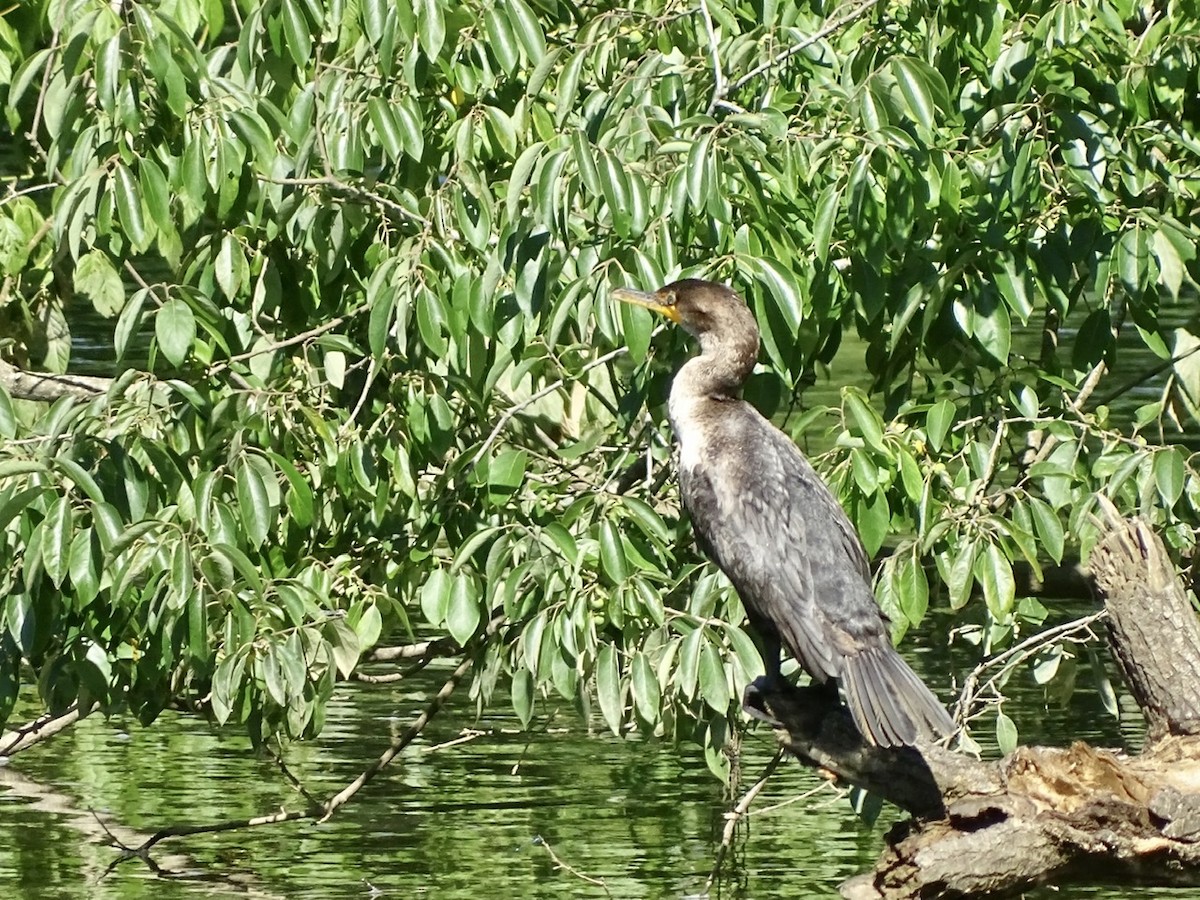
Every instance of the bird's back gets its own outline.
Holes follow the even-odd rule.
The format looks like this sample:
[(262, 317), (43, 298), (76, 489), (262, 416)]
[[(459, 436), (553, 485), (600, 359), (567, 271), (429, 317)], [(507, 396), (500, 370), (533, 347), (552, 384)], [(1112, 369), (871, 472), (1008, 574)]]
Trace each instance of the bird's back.
[(681, 492), (701, 546), (729, 576), (756, 626), (773, 629), (807, 670), (820, 680), (840, 675), (844, 656), (887, 640), (883, 618), (871, 591), (866, 556), (854, 529), (830, 491), (792, 441), (743, 400), (711, 400), (693, 405), (688, 423), (675, 423), (681, 446)]

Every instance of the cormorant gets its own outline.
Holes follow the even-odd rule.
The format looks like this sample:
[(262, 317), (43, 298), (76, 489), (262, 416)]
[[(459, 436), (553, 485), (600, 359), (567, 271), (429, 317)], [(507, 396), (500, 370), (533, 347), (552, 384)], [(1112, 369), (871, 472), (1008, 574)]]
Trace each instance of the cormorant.
[(613, 298), (651, 309), (684, 328), (700, 342), (701, 354), (688, 360), (675, 375), (669, 397), (669, 415), (678, 444), (681, 494), (701, 549), (724, 571), (738, 592), (761, 645), (766, 672), (764, 690), (779, 685), (781, 642), (818, 683), (839, 682), (858, 731), (871, 743), (886, 747), (901, 746), (953, 733), (955, 726), (947, 711), (891, 645), (883, 615), (874, 598), (866, 554), (857, 533), (831, 492), (796, 445), (741, 397), (741, 389), (756, 363), (760, 338), (753, 314), (734, 292), (721, 284), (687, 278), (650, 293), (618, 288)]

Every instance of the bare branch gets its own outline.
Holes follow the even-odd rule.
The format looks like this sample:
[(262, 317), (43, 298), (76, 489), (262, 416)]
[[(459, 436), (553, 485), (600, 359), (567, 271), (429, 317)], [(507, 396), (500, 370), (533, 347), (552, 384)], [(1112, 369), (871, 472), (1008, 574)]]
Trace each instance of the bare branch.
[(0, 383), (14, 399), (50, 402), (66, 396), (86, 401), (104, 395), (112, 385), (114, 379), (101, 377), (26, 371), (0, 359)]
[(731, 84), (725, 92), (717, 99), (722, 99), (740, 89), (754, 79), (845, 26), (861, 18), (881, 1), (879, 0), (867, 0), (838, 18), (830, 20), (827, 24), (804, 40), (792, 46), (751, 70)]
[(708, 6), (707, 0), (700, 0), (700, 10), (703, 18), (711, 55), (714, 74), (714, 90), (707, 111), (710, 116), (726, 94), (725, 80), (720, 61), (717, 39), (713, 22)]
[(74, 724), (82, 715), (77, 703), (73, 703), (64, 713), (58, 715), (46, 714), (12, 731), (0, 734), (0, 757), (11, 756), (55, 735)]
[(412, 644), (387, 647), (376, 647), (366, 655), (365, 661), (378, 662), (415, 659), (433, 655), (443, 656), (456, 654), (461, 651), (456, 642), (449, 638), (424, 641)]
[[(561, 378), (537, 391), (504, 412), (488, 436), (473, 457), (470, 464), (474, 466), (486, 453), (509, 422), (522, 411), (534, 403), (564, 386), (566, 379)], [(593, 360), (581, 368), (577, 374), (579, 376), (628, 352), (628, 347), (622, 346)]]
[(414, 213), (395, 201), (362, 186), (349, 183), (331, 175), (301, 178), (275, 178), (259, 175), (258, 179), (266, 183), (290, 186), (324, 188), (335, 194), (361, 201), (368, 201), (399, 219), (429, 228), (429, 222), (418, 214)]
[(600, 887), (604, 892), (606, 896), (612, 896), (603, 879), (589, 876), (565, 862), (556, 854), (550, 844), (539, 834), (534, 839), (534, 845), (543, 847), (549, 855), (556, 868), (565, 871), (579, 879), (593, 885)]
[(726, 813), (722, 838), (713, 867), (705, 886), (705, 894), (709, 891), (717, 878), (729, 849), (732, 843), (737, 824), (745, 815), (754, 801), (776, 769), (783, 758), (784, 750), (780, 747), (768, 763), (758, 781), (750, 787), (730, 812)]
[(1085, 632), (1092, 636), (1091, 626), (1106, 616), (1106, 610), (1100, 610), (1061, 624), (1035, 634), (1002, 652), (980, 663), (965, 679), (953, 715), (960, 724), (965, 722), (977, 694), (980, 680), (984, 673), (999, 666), (1001, 670), (989, 680), (994, 680), (1007, 671), (1041, 650), (1045, 646), (1057, 640), (1072, 639), (1079, 632)]

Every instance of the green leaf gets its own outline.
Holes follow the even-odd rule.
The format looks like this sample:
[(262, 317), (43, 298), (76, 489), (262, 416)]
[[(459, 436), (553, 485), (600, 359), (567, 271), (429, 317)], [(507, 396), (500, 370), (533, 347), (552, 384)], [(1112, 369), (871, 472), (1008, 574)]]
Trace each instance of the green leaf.
[(448, 613), (452, 581), (451, 577), (445, 569), (436, 569), (429, 576), (421, 590), (420, 601), (423, 613), (428, 623), (437, 628), (443, 627)]
[(264, 120), (254, 110), (244, 109), (236, 109), (228, 112), (228, 121), (232, 129), (248, 148), (252, 150), (258, 166), (265, 170), (270, 168), (277, 154), (275, 139)]
[(491, 460), (488, 467), (488, 485), (490, 490), (506, 493), (511, 493), (521, 486), (524, 481), (528, 459), (527, 451), (507, 449), (503, 451)]
[(119, 274), (105, 253), (94, 249), (81, 257), (75, 268), (74, 275), (74, 284), (76, 291), (88, 297), (96, 311), (106, 318), (110, 318), (121, 311), (125, 303), (124, 287)]
[(255, 594), (261, 596), (263, 592), (263, 584), (258, 570), (241, 550), (234, 546), (226, 543), (214, 543), (212, 547), (213, 552), (225, 558), (242, 577), (249, 589)]
[(396, 290), (389, 284), (377, 292), (372, 299), (368, 330), (368, 340), (372, 355), (377, 359), (382, 359), (386, 345), (387, 339), (391, 331), (397, 300)]
[(929, 589), (927, 576), (916, 555), (916, 548), (914, 544), (912, 554), (907, 554), (897, 562), (897, 570), (896, 585), (900, 607), (909, 623), (915, 626), (922, 622), (928, 609)]
[(693, 208), (703, 210), (714, 179), (714, 166), (711, 150), (714, 132), (708, 131), (698, 140), (692, 143), (687, 156), (686, 167), (686, 185), (688, 197)]
[(900, 56), (892, 59), (892, 69), (909, 114), (914, 121), (927, 131), (932, 131), (936, 123), (937, 105), (936, 97), (948, 94), (943, 83), (939, 92), (936, 83), (941, 80), (940, 74), (927, 63), (916, 58)]
[(336, 667), (341, 677), (346, 678), (352, 673), (357, 666), (360, 654), (360, 649), (357, 636), (343, 618), (330, 618), (323, 627), (323, 634), (333, 656)]
[(196, 324), (191, 308), (179, 298), (170, 298), (158, 311), (155, 318), (155, 332), (159, 347), (165, 358), (173, 365), (179, 366), (186, 359), (192, 348), (196, 335)]
[(178, 540), (172, 550), (168, 584), (173, 596), (168, 602), (177, 608), (183, 604), (194, 593), (194, 568), (191, 548), (185, 540)]
[(699, 665), (702, 648), (707, 641), (704, 628), (696, 628), (684, 639), (680, 652), (680, 660), (676, 680), (676, 688), (686, 699), (692, 699), (695, 695), (699, 674)]
[(354, 625), (354, 629), (359, 641), (359, 646), (365, 650), (374, 647), (378, 640), (382, 630), (382, 617), (378, 607), (375, 603), (369, 603), (358, 620)]
[(382, 146), (392, 160), (398, 160), (404, 151), (405, 143), (403, 129), (393, 110), (392, 104), (385, 98), (376, 96), (370, 99), (367, 105), (369, 117), (380, 139)]
[(955, 415), (955, 406), (950, 400), (944, 399), (932, 405), (927, 414), (927, 422), (926, 431), (931, 447), (936, 451), (941, 451), (946, 437), (954, 421)]
[(598, 702), (606, 723), (615, 735), (620, 735), (624, 717), (624, 707), (617, 654), (613, 645), (605, 643), (600, 649), (596, 665), (596, 686)]
[(476, 583), (470, 576), (461, 573), (453, 578), (446, 614), (446, 626), (454, 640), (461, 646), (465, 646), (475, 634), (481, 620), (479, 593)]
[(244, 461), (237, 469), (236, 480), (238, 503), (246, 537), (252, 547), (259, 547), (266, 538), (271, 524), (272, 510), (267, 490), (255, 469)]
[(841, 188), (831, 183), (822, 192), (817, 201), (812, 228), (813, 236), (812, 240), (814, 254), (823, 263), (827, 260), (832, 232), (839, 207), (841, 195)]
[(100, 583), (96, 563), (93, 554), (93, 532), (91, 528), (84, 528), (75, 532), (70, 546), (68, 573), (79, 608), (86, 607), (98, 595)]
[(125, 234), (135, 249), (140, 252), (148, 246), (150, 236), (148, 232), (138, 185), (128, 167), (119, 163), (115, 166), (113, 185), (118, 214)]
[(625, 580), (628, 574), (628, 567), (624, 548), (616, 525), (611, 520), (607, 519), (601, 523), (600, 536), (600, 542), (601, 564), (604, 571), (614, 583), (619, 584)]
[(236, 299), (249, 280), (249, 269), (240, 242), (232, 233), (226, 233), (223, 237), (215, 262), (215, 274), (216, 280), (222, 291), (231, 301)]
[(719, 652), (713, 641), (705, 640), (700, 655), (698, 672), (700, 692), (707, 705), (717, 713), (726, 713), (729, 707), (730, 695), (725, 669)]
[(1030, 508), (1034, 525), (1043, 550), (1057, 563), (1061, 563), (1064, 550), (1065, 537), (1062, 525), (1057, 515), (1047, 503), (1039, 498), (1030, 497)]
[(519, 669), (513, 673), (511, 695), (513, 708), (521, 722), (523, 727), (527, 728), (532, 720), (534, 700), (534, 684), (533, 677), (528, 670)]
[(645, 652), (639, 651), (634, 654), (631, 666), (631, 681), (635, 707), (640, 717), (648, 724), (653, 724), (658, 721), (661, 703), (660, 688), (656, 674)]
[(887, 453), (883, 438), (883, 426), (881, 417), (869, 404), (860, 390), (852, 387), (847, 387), (842, 390), (843, 399), (853, 420), (864, 440), (870, 447), (880, 452)]
[(286, 48), (296, 68), (305, 72), (311, 60), (312, 50), (312, 40), (309, 23), (298, 0), (282, 0), (282, 10), (284, 31)]
[(123, 28), (107, 40), (100, 51), (95, 56), (96, 73), (95, 78), (97, 99), (102, 110), (111, 116), (115, 111), (122, 70), (122, 45), (126, 33)]
[(418, 23), (418, 37), (421, 48), (428, 59), (433, 60), (438, 57), (445, 38), (445, 27), (444, 12), (438, 0), (415, 0), (414, 7), (417, 13)]
[(976, 559), (975, 574), (983, 588), (985, 601), (992, 616), (997, 623), (1006, 623), (1012, 612), (1015, 598), (1015, 583), (1010, 562), (998, 544), (989, 543), (984, 554)]
[(518, 44), (508, 16), (503, 15), (499, 5), (494, 3), (484, 11), (484, 25), (488, 39), (487, 46), (505, 73), (512, 73), (519, 62), (519, 53)]
[(763, 256), (754, 260), (755, 278), (763, 284), (774, 299), (792, 333), (798, 333), (804, 318), (804, 306), (799, 284), (790, 270), (781, 263), (769, 257)]
[(57, 589), (61, 588), (69, 568), (71, 541), (73, 537), (74, 523), (73, 509), (68, 496), (61, 496), (50, 508), (42, 524), (42, 536), (41, 549), (43, 568)]
[(1153, 469), (1156, 486), (1167, 508), (1173, 508), (1182, 495), (1186, 474), (1185, 461), (1177, 448), (1166, 448), (1155, 453), (1153, 459)]
[(157, 223), (161, 235), (162, 229), (170, 224), (171, 207), (170, 209), (171, 196), (165, 174), (155, 160), (147, 157), (139, 160), (139, 172), (142, 195), (146, 210), (151, 220)]
[(314, 515), (314, 498), (310, 485), (294, 465), (273, 451), (267, 451), (268, 455), (288, 481), (289, 489), (286, 499), (287, 506), (296, 525), (301, 528), (306, 528), (312, 523)]
[(957, 610), (963, 607), (969, 599), (971, 590), (974, 583), (974, 572), (978, 546), (977, 541), (972, 539), (959, 546), (957, 552), (951, 565), (947, 581), (951, 610)]
[(996, 736), (999, 749), (1002, 755), (1006, 756), (1014, 752), (1017, 746), (1018, 734), (1015, 724), (1009, 716), (1002, 712), (998, 712), (996, 720)]
[(510, 13), (509, 17), (515, 32), (524, 49), (528, 59), (534, 62), (539, 61), (546, 52), (546, 44), (544, 34), (536, 16), (528, 5), (522, 0), (507, 0), (507, 5)]

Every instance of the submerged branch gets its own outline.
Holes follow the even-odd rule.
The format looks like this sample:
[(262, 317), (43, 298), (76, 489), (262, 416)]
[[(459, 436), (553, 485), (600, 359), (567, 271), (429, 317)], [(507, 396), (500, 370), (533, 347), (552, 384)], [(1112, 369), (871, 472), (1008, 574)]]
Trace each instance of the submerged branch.
[[(205, 825), (182, 825), (160, 829), (136, 847), (120, 846), (128, 855), (148, 859), (149, 851), (157, 844), (169, 838), (221, 832), (308, 819), (324, 822), (351, 799), (421, 734), (430, 721), (442, 708), (474, 663), (474, 653), (467, 653), (419, 715), (405, 731), (393, 738), (386, 750), (354, 779), (339, 791), (320, 803), (311, 803), (303, 810), (281, 810), (272, 814)], [(503, 617), (496, 617), (490, 621), (481, 639), (485, 640), (493, 636), (503, 623)]]

